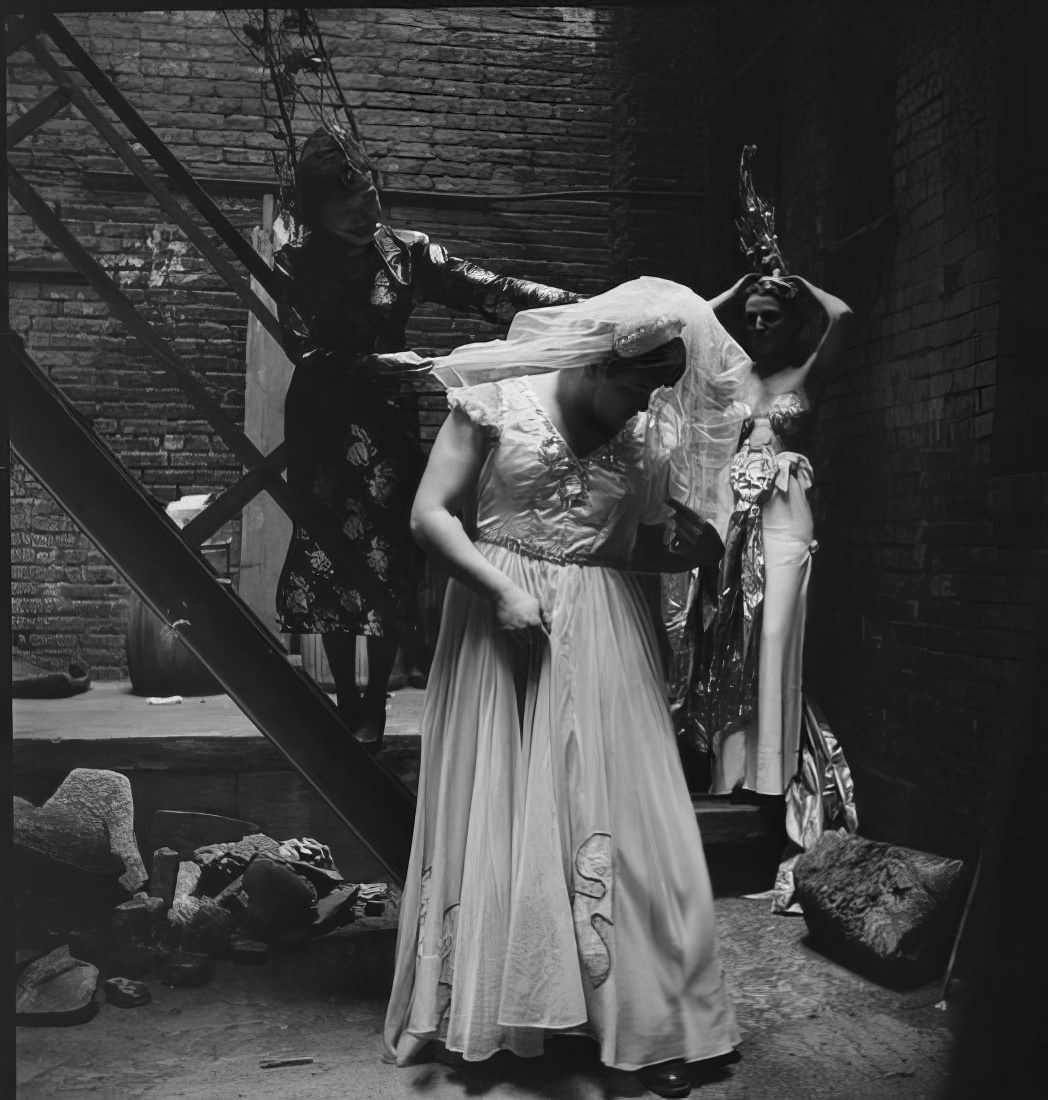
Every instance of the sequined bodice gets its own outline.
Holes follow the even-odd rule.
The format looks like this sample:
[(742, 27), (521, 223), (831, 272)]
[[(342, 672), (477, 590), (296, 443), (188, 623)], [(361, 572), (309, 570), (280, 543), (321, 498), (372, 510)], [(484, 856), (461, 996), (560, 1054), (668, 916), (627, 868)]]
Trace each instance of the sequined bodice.
[(618, 435), (582, 459), (575, 456), (553, 424), (526, 378), (516, 378), (449, 393), (449, 400), (483, 428), (490, 442), (478, 483), (477, 540), (505, 545), (526, 554), (557, 561), (588, 563), (621, 561), (631, 554), (639, 523), (649, 521), (655, 498), (654, 479), (643, 469), (645, 415), (634, 417)]
[(811, 413), (810, 404), (802, 389), (779, 394), (773, 397), (766, 409), (754, 415), (750, 418), (755, 425), (763, 423), (769, 426), (776, 439), (775, 450), (783, 450), (790, 439), (801, 433), (808, 423)]

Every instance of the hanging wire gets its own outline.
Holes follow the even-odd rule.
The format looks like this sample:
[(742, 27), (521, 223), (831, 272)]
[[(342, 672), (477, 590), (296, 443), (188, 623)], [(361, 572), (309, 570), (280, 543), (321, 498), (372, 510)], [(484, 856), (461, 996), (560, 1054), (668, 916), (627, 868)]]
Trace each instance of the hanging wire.
[(293, 223), (297, 221), (294, 179), (299, 147), (299, 131), (308, 129), (295, 123), (305, 115), (309, 133), (320, 127), (330, 131), (348, 130), (358, 142), (363, 143), (358, 123), (340, 84), (318, 23), (310, 8), (276, 9), (262, 8), (243, 12), (244, 23), (235, 28), (228, 11), (223, 11), (223, 16), (234, 38), (258, 64), (263, 115), (268, 132), (280, 142), (281, 148), (270, 153), (278, 181), (281, 213)]

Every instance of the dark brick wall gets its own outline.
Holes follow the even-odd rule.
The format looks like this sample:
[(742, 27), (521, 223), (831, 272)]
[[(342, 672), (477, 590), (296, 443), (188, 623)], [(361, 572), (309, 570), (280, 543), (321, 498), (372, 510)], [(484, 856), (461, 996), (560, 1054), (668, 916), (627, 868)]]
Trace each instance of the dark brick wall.
[[(643, 118), (645, 138), (629, 128), (618, 162), (647, 180), (679, 167), (678, 184), (700, 179), (716, 215), (680, 221), (687, 243), (713, 254), (687, 260), (666, 227), (615, 212), (629, 240), (623, 251), (630, 274), (655, 270), (715, 294), (744, 273), (731, 218), (739, 154), (744, 144), (757, 144), (757, 189), (775, 202), (782, 247), (792, 269), (845, 298), (856, 311), (843, 363), (824, 389), (813, 440), (817, 537), (806, 656), (806, 684), (826, 712), (853, 765), (863, 833), (965, 857), (974, 857), (993, 815), (1003, 760), (1012, 760), (1035, 712), (1035, 654), (1044, 652), (1046, 460), (1031, 418), (1044, 403), (1045, 374), (1038, 362), (1044, 338), (1044, 221), (1034, 216), (1036, 165), (1048, 151), (1035, 105), (1043, 100), (1044, 5), (1003, 6), (985, 0), (849, 6), (848, 15), (815, 0), (754, 0), (690, 14), (667, 5), (675, 35), (655, 13), (633, 11), (624, 55), (650, 64), (623, 78), (619, 117)], [(693, 86), (677, 77), (670, 41), (688, 52)], [(675, 129), (679, 152), (668, 156)]]
[[(607, 203), (545, 200), (451, 209), (426, 201), (427, 192), (508, 195), (608, 187), (610, 152), (610, 13), (572, 8), (373, 10), (319, 12), (327, 43), (369, 146), (382, 162), (387, 187), (419, 192), (418, 201), (391, 209), (390, 222), (426, 230), (457, 253), (500, 270), (591, 292), (604, 286), (608, 264)], [(56, 262), (57, 255), (16, 204), (9, 202), (10, 254), (19, 280), (12, 285), (12, 323), (32, 354), (134, 475), (160, 502), (229, 485), (240, 471), (227, 449), (85, 286), (19, 277), (16, 269)], [(201, 375), (235, 421), (243, 419), (245, 310), (147, 195), (89, 190), (80, 179), (82, 169), (124, 170), (92, 127), (69, 109), (15, 149), (10, 159), (59, 212), (71, 230)], [(193, 173), (198, 175), (271, 179), (270, 150), (254, 66), (220, 11), (68, 14), (65, 25)], [(127, 590), (122, 579), (17, 462), (12, 480), (14, 561), (13, 626), (16, 647), (50, 665), (62, 665), (76, 647), (100, 677), (123, 675)], [(439, 350), (494, 332), (484, 324), (425, 307), (417, 315), (408, 337), (413, 345)], [(20, 51), (8, 68), (8, 118), (19, 115), (49, 89), (31, 57)], [(261, 219), (260, 200), (222, 197), (218, 203), (245, 237)], [(441, 395), (418, 394), (422, 435), (430, 439), (446, 412)]]
[(781, 45), (781, 150), (777, 172), (783, 243), (794, 268), (847, 299), (857, 312), (844, 362), (828, 386), (819, 411), (814, 448), (817, 534), (806, 677), (846, 747), (854, 769), (863, 833), (972, 858), (988, 827), (998, 765), (1032, 708), (1034, 653), (1039, 637), (1033, 608), (1043, 597), (1045, 459), (1033, 456), (1021, 478), (1000, 476), (992, 455), (1002, 334), (1001, 181), (1002, 126), (1016, 59), (1003, 55), (1001, 34), (1025, 25), (1031, 51), (1037, 22), (979, 0), (956, 4), (928, 1), (861, 10), (844, 27), (819, 4), (789, 4)]

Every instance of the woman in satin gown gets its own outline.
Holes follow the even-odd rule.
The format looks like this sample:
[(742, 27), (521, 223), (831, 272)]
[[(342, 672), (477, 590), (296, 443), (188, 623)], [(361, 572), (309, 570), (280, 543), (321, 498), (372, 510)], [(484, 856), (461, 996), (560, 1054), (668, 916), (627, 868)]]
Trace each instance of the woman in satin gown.
[(725, 553), (720, 566), (715, 613), (705, 632), (703, 659), (697, 663), (689, 708), (698, 718), (703, 747), (712, 749), (712, 793), (724, 794), (740, 788), (761, 795), (782, 796), (797, 772), (802, 732), (802, 662), (808, 581), (816, 542), (807, 494), (812, 482), (812, 466), (801, 450), (810, 427), (816, 388), (840, 351), (841, 320), (851, 312), (845, 303), (798, 277), (749, 275), (710, 304), (727, 329), (745, 347), (752, 361), (736, 395), (749, 411), (729, 476), (735, 505), (725, 535)]
[[(717, 560), (721, 539), (693, 510), (668, 503), (676, 456), (648, 405), (678, 379), (702, 346), (712, 372), (744, 358), (699, 297), (663, 280), (637, 280), (646, 291), (636, 295), (630, 284), (581, 304), (523, 314), (512, 326), (543, 323), (546, 313), (569, 323), (562, 339), (555, 324), (533, 342), (552, 356), (578, 335), (573, 318), (623, 311), (629, 322), (597, 321), (580, 338), (596, 341), (566, 368), (553, 370), (538, 352), (522, 352), (514, 375), (449, 391), (450, 414), (437, 440), (413, 508), (413, 531), (451, 574), (422, 720), (423, 754), (412, 856), (403, 894), (395, 977), (385, 1028), (387, 1058), (409, 1064), (434, 1039), (473, 1062), (503, 1050), (538, 1056), (549, 1033), (584, 1034), (596, 1039), (605, 1065), (639, 1072), (644, 1083), (661, 1096), (687, 1096), (690, 1088), (685, 1062), (734, 1059), (739, 1036), (717, 949), (712, 894), (696, 819), (678, 759), (655, 628), (634, 568), (663, 573)], [(475, 542), (467, 535), (459, 517), (468, 499), (476, 499)], [(662, 295), (670, 315), (651, 319)]]

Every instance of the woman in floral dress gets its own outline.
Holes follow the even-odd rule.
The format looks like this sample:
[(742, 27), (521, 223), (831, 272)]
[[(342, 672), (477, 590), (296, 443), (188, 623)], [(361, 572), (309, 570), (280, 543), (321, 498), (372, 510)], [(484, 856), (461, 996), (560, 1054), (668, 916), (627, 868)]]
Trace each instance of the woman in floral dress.
[[(409, 510), (424, 463), (416, 432), (394, 399), (398, 377), (427, 373), (429, 360), (405, 348), (405, 327), (416, 304), (427, 301), (473, 312), (489, 320), (508, 323), (519, 309), (573, 301), (577, 295), (522, 280), (498, 276), (454, 256), (423, 234), (384, 226), (375, 169), (360, 146), (342, 130), (318, 130), (303, 146), (296, 174), (299, 214), (306, 231), (304, 242), (283, 248), (275, 262), (281, 289), (278, 303), (286, 351), (296, 367), (284, 407), (289, 484), (334, 517), (357, 563), (351, 572), (335, 564), (304, 527), (296, 525), (278, 585), (276, 611), (283, 631), (321, 634), (335, 683), (340, 714), (360, 739), (379, 746), (384, 726), (387, 684), (399, 641), (416, 617), (416, 552), (408, 531)], [(368, 638), (369, 681), (361, 698), (355, 680), (355, 642), (360, 634)]]

